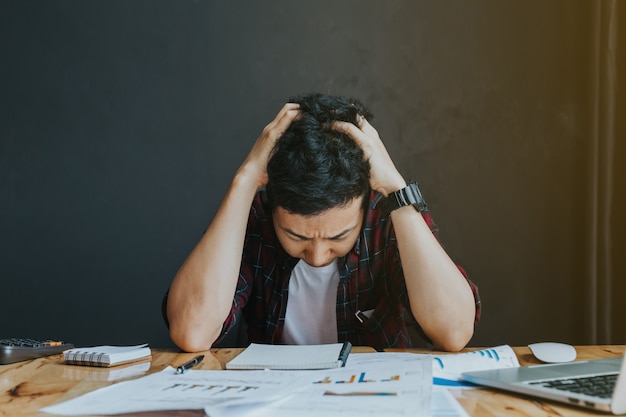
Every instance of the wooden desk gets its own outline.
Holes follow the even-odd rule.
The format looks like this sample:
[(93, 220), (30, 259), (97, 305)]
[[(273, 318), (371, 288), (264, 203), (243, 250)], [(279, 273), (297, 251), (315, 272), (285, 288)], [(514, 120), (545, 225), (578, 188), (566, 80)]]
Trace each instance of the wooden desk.
[[(72, 398), (111, 384), (106, 378), (109, 371), (105, 368), (95, 368), (64, 365), (60, 354), (49, 357), (7, 365), (0, 365), (0, 416), (20, 417), (25, 416), (50, 416), (36, 411), (41, 407)], [(603, 415), (547, 401), (539, 401), (486, 389), (452, 391), (454, 395), (471, 416), (479, 417), (522, 416), (582, 416)], [(155, 349), (148, 373), (157, 372), (170, 365), (177, 366), (193, 358), (195, 354), (179, 353), (167, 350)], [(205, 353), (205, 359), (196, 369), (214, 370), (224, 368), (224, 364), (238, 354), (242, 349), (213, 349)], [(625, 350), (623, 345), (616, 346), (577, 346), (578, 359), (587, 359), (622, 356)], [(183, 410), (175, 412), (143, 413), (140, 415), (161, 416), (204, 416), (203, 412), (198, 410)], [(538, 363), (526, 347), (515, 347), (520, 363), (526, 365)], [(373, 351), (372, 349), (355, 347), (353, 353)], [(426, 350), (408, 350), (417, 353), (434, 353)]]

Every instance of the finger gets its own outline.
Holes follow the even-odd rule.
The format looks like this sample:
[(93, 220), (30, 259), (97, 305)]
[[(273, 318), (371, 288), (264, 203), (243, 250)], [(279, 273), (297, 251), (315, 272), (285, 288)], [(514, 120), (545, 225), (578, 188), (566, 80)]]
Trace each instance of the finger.
[(286, 103), (281, 109), (275, 118), (265, 127), (264, 131), (267, 133), (271, 133), (278, 134), (277, 136), (282, 135), (292, 122), (299, 117), (300, 112), (299, 110), (300, 106), (296, 103)]
[(359, 126), (360, 130), (369, 135), (376, 134), (377, 136), (378, 132), (377, 131), (369, 122), (364, 116), (360, 115), (359, 118)]
[(366, 139), (365, 133), (358, 127), (352, 123), (340, 121), (334, 121), (331, 126), (333, 130), (343, 133), (347, 135), (360, 144)]
[(277, 126), (283, 126), (286, 124), (285, 128), (287, 127), (295, 120), (300, 116), (300, 108), (299, 104), (293, 103), (287, 103), (281, 110), (278, 121)]
[(368, 121), (364, 116), (358, 115), (356, 120), (357, 124), (356, 125), (352, 123), (348, 122), (338, 121), (334, 122), (337, 126), (337, 128), (332, 127), (337, 130), (341, 129), (343, 132), (352, 136), (358, 134), (357, 131), (364, 133), (368, 136), (378, 136), (378, 132), (376, 130)]
[(345, 134), (349, 137), (362, 149), (364, 157), (366, 160), (370, 158), (372, 154), (371, 144), (371, 140), (366, 133), (353, 124), (348, 122), (336, 121), (332, 123), (332, 128), (337, 131)]
[(367, 120), (363, 115), (359, 114), (357, 116), (357, 126), (361, 129), (367, 121)]
[(290, 103), (288, 102), (283, 105), (279, 111), (274, 119), (275, 120), (277, 120), (281, 118), (284, 114), (290, 110), (299, 108), (299, 105), (296, 103)]
[(296, 103), (286, 103), (281, 109), (275, 118), (270, 124), (271, 126), (272, 124), (276, 125), (280, 123), (286, 118), (291, 122), (299, 112), (300, 106)]
[(271, 132), (274, 140), (280, 138), (290, 126), (293, 121), (297, 119), (300, 115), (300, 111), (296, 109), (291, 109), (282, 115), (282, 116), (277, 122), (270, 132)]
[(300, 106), (299, 104), (295, 103), (291, 103), (287, 102), (289, 103), (285, 103), (279, 112), (276, 119), (279, 119), (283, 117), (294, 110), (299, 110)]
[(337, 120), (332, 122), (331, 127), (332, 129), (352, 136), (354, 134), (358, 134), (358, 132), (361, 132), (360, 128), (352, 123), (348, 122), (340, 121)]

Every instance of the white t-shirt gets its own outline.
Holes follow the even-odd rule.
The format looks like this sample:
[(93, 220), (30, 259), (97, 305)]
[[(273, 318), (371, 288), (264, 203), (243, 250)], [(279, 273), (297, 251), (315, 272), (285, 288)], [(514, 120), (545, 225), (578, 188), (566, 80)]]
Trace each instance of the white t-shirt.
[(337, 343), (336, 301), (339, 278), (339, 273), (336, 261), (326, 266), (320, 267), (312, 267), (301, 259), (294, 268), (291, 274), (288, 291), (288, 299), (283, 336), (283, 342), (287, 344), (312, 344)]

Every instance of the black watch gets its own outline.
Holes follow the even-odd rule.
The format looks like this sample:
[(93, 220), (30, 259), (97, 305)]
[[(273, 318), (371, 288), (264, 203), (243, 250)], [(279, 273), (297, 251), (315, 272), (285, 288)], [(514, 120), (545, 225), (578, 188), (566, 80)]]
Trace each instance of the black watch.
[(391, 212), (399, 208), (410, 205), (413, 205), (418, 212), (422, 213), (428, 211), (427, 206), (420, 191), (416, 182), (412, 181), (405, 188), (398, 190), (379, 200), (376, 205), (376, 208), (378, 208), (383, 212), (385, 216), (389, 216)]

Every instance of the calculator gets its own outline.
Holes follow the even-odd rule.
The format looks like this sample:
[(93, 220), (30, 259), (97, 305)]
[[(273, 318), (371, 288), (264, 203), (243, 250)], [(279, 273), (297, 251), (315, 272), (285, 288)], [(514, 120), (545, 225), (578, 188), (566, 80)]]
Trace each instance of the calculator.
[(0, 339), (0, 365), (3, 365), (61, 353), (66, 350), (74, 347), (73, 344), (55, 340), (39, 340), (24, 338), (9, 338), (7, 339)]

